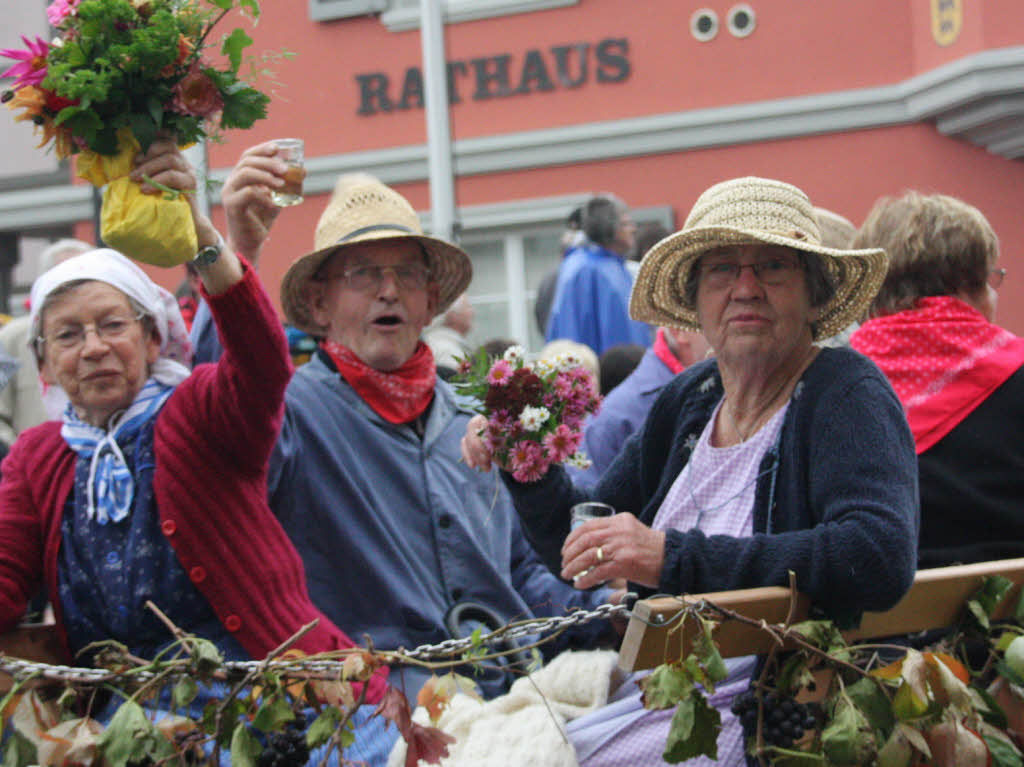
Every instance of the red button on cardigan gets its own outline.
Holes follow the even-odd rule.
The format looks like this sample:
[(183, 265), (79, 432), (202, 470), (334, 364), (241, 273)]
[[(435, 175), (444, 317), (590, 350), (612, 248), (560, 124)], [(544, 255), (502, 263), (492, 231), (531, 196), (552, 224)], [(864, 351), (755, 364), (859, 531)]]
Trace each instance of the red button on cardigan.
[(190, 569), (189, 575), (192, 582), (198, 584), (203, 582), (207, 576), (205, 569), (201, 566), (197, 566)]
[(224, 625), (227, 630), (231, 632), (237, 632), (242, 627), (242, 620), (236, 615), (232, 615), (227, 616), (224, 622)]
[(161, 524), (161, 529), (165, 536), (169, 536), (173, 535), (176, 531), (176, 524), (174, 520), (167, 519), (169, 520), (164, 520)]

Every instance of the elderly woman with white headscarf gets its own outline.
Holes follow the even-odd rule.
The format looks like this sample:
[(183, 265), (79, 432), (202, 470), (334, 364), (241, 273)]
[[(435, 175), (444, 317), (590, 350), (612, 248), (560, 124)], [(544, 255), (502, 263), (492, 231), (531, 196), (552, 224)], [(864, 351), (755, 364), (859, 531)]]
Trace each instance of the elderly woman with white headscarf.
[[(261, 659), (315, 618), (320, 623), (294, 643), (308, 654), (354, 646), (347, 636), (314, 607), (308, 596), (301, 561), (266, 503), (266, 464), (280, 426), (291, 365), (283, 328), (253, 269), (230, 249), (192, 202), (200, 252), (197, 265), (226, 350), (221, 362), (189, 370), (190, 349), (182, 318), (172, 294), (153, 283), (137, 265), (113, 250), (97, 249), (57, 265), (39, 278), (32, 290), (33, 338), (42, 379), (66, 392), (69, 402), (61, 422), (49, 422), (22, 433), (3, 463), (0, 485), (0, 633), (11, 630), (21, 618), (27, 599), (45, 584), (69, 659), (93, 641), (114, 639), (140, 657), (151, 657), (174, 638), (145, 603), (151, 600), (181, 629), (211, 639), (229, 660)], [(243, 161), (227, 181), (223, 195), (225, 204), (265, 212), (282, 163), (265, 157), (268, 170), (257, 171)], [(135, 172), (175, 189), (194, 189), (195, 175), (171, 141), (155, 142)], [(370, 700), (382, 694), (383, 680), (371, 681)]]

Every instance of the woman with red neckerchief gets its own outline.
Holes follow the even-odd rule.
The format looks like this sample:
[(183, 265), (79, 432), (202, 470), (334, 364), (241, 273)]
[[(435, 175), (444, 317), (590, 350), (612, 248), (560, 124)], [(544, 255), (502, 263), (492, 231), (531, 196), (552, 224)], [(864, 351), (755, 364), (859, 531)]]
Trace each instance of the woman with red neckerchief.
[(881, 247), (890, 255), (888, 275), (872, 306), (871, 317), (851, 338), (852, 347), (872, 358), (888, 376), (906, 411), (918, 453), (921, 501), (920, 568), (1024, 556), (1024, 517), (1019, 506), (1024, 487), (1024, 340), (995, 324), (997, 291), (1007, 270), (998, 267), (998, 238), (981, 212), (956, 198), (910, 192), (899, 198), (884, 198), (876, 203), (853, 243), (854, 248)]

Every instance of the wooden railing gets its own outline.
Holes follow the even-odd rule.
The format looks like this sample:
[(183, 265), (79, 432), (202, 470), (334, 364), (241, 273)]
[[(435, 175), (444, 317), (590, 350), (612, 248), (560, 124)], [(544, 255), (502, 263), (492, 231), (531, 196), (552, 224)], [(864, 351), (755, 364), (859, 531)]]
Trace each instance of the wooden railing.
[[(681, 599), (692, 604), (706, 601), (749, 618), (773, 624), (783, 623), (789, 616), (795, 623), (807, 617), (809, 601), (799, 594), (794, 601), (789, 588), (767, 587), (672, 598), (660, 598), (641, 601), (636, 604), (620, 649), (619, 664), (626, 671), (646, 669), (684, 657), (689, 653), (695, 629), (694, 620), (681, 625), (670, 622), (681, 610)], [(953, 626), (962, 613), (966, 602), (980, 586), (985, 575), (1002, 575), (1016, 584), (1001, 603), (994, 617), (1005, 617), (1017, 603), (1024, 578), (1024, 559), (1012, 559), (918, 571), (912, 586), (900, 602), (887, 612), (865, 613), (857, 629), (843, 633), (848, 641), (890, 636)], [(736, 621), (724, 621), (714, 634), (723, 658), (768, 652), (774, 640), (761, 628)]]

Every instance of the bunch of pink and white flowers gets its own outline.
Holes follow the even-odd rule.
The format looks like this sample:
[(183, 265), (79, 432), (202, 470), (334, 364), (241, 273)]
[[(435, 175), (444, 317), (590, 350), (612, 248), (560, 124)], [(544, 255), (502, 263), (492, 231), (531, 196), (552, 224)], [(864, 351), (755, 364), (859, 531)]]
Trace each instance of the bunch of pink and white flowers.
[(492, 360), (484, 353), (463, 361), (453, 383), (458, 391), (477, 400), (477, 410), (489, 419), (483, 437), (499, 463), (509, 469), (517, 481), (535, 482), (546, 474), (551, 465), (564, 462), (584, 468), (590, 463), (578, 450), (582, 437), (582, 427), (586, 416), (597, 412), (601, 402), (593, 376), (578, 358), (566, 353), (528, 364), (522, 346), (512, 346), (502, 357)]

